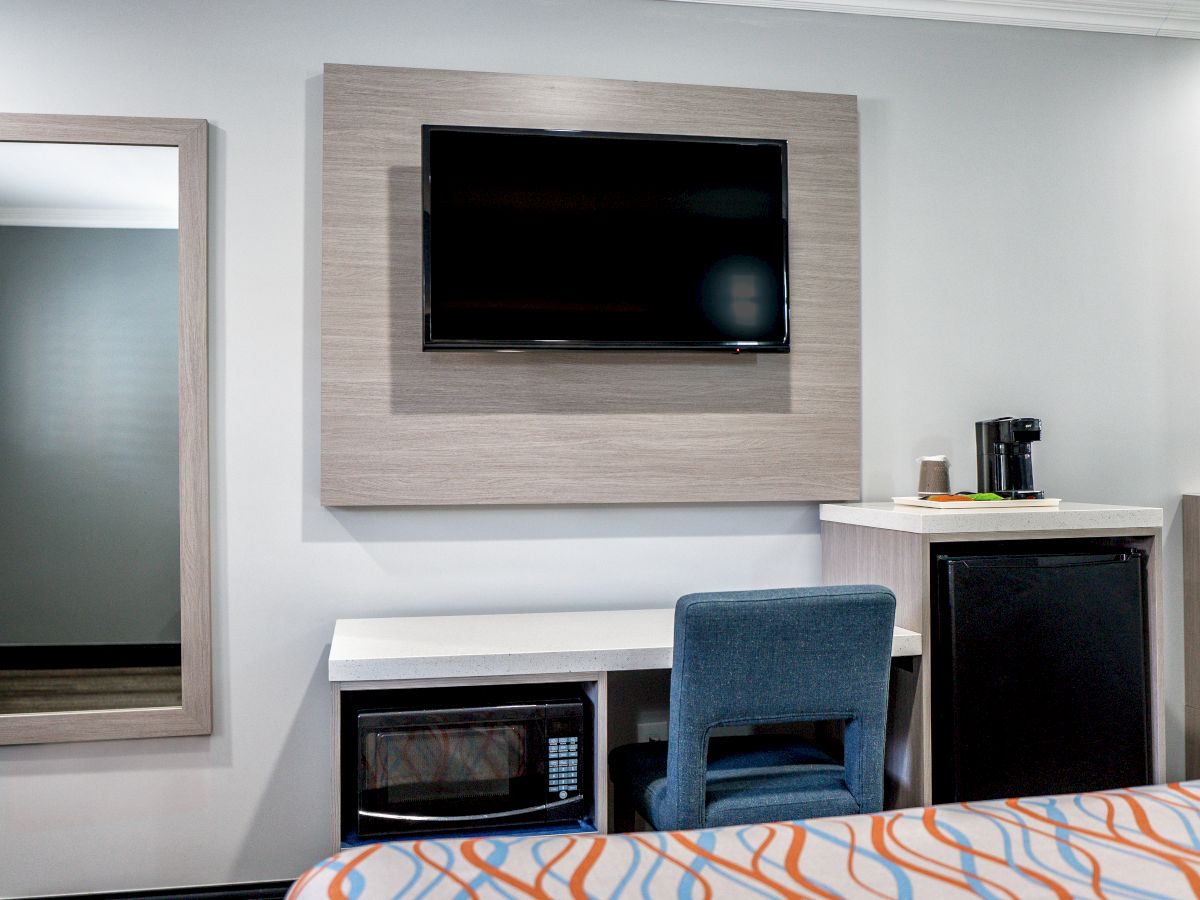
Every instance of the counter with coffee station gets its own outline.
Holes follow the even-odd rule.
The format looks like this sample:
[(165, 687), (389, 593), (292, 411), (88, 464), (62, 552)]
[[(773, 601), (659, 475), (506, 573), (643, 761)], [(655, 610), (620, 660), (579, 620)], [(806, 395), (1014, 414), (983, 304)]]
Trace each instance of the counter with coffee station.
[(922, 653), (907, 667), (892, 667), (885, 803), (893, 807), (1006, 796), (1076, 792), (1163, 780), (1165, 767), (1162, 663), (1161, 508), (1063, 502), (1056, 507), (1003, 508), (981, 501), (965, 509), (914, 507), (889, 502), (821, 505), (822, 578), (828, 584), (877, 583), (890, 586), (897, 596), (896, 625), (923, 634)]

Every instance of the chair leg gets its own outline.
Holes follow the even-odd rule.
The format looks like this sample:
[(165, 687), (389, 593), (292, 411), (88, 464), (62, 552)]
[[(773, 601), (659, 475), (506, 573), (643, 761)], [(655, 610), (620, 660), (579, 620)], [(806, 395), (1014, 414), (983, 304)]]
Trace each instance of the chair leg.
[(613, 813), (613, 826), (611, 831), (615, 833), (627, 833), (635, 830), (635, 811), (634, 806), (629, 797), (621, 791), (614, 794)]

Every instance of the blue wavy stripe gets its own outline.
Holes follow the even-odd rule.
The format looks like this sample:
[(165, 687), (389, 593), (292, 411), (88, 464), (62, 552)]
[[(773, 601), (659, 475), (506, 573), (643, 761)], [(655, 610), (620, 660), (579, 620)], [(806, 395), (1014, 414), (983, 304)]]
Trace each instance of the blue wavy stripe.
[[(693, 871), (698, 872), (699, 870), (696, 865), (696, 858), (694, 857), (686, 862), (690, 869), (681, 870), (681, 878), (677, 890), (677, 894), (678, 900), (691, 900), (694, 888), (702, 886)], [(659, 846), (666, 851), (667, 849), (665, 845), (666, 840), (664, 835), (664, 843)]]
[[(968, 884), (977, 894), (990, 900), (1007, 900), (994, 892), (990, 887), (980, 880), (977, 864), (977, 858), (966, 850), (958, 849), (959, 867)], [(971, 843), (962, 833), (950, 828), (935, 818), (936, 827), (944, 828), (961, 843), (969, 847)]]
[(653, 857), (653, 862), (649, 870), (643, 879), (641, 885), (641, 891), (643, 900), (655, 900), (653, 893), (653, 883), (655, 874), (664, 863), (664, 858), (655, 853)]
[[(449, 869), (453, 861), (453, 854), (446, 847), (435, 841), (423, 841), (422, 844), (427, 850), (431, 850), (430, 856), (440, 850), (445, 857), (442, 864), (445, 868)], [(426, 897), (438, 884), (447, 879), (446, 874), (435, 868), (432, 881), (423, 888), (417, 895), (416, 900)], [(422, 862), (422, 868), (426, 869), (433, 868)]]
[[(503, 882), (486, 872), (479, 872), (477, 876), (468, 883), (477, 892), (485, 885), (489, 886), (506, 898), (511, 898), (515, 896), (506, 887)], [(509, 856), (509, 846), (505, 841), (494, 840), (487, 843), (493, 848), (489, 855), (484, 857), (487, 863), (499, 868)], [(461, 891), (460, 896), (464, 898), (470, 897), (466, 891)]]
[[(749, 892), (762, 896), (772, 898), (778, 897), (778, 892), (766, 890), (756, 882), (725, 866), (712, 862), (701, 857), (697, 857), (697, 862), (702, 863), (708, 868), (710, 876), (730, 882), (743, 892)], [(704, 849), (719, 856), (723, 856), (716, 849), (716, 831), (705, 831), (696, 836), (696, 843)], [(718, 897), (722, 896), (722, 890), (714, 883), (713, 888), (714, 894)], [(703, 871), (698, 863), (695, 867), (698, 872)], [(745, 828), (738, 831), (740, 835)]]
[[(757, 829), (768, 830), (771, 826), (759, 824), (739, 827), (736, 833), (737, 840), (747, 852), (746, 868), (753, 868), (751, 864), (754, 855), (762, 844), (755, 845), (751, 843), (747, 835)], [(774, 898), (778, 896), (778, 893), (759, 886), (757, 882), (748, 882), (742, 882), (745, 888), (763, 896)], [(777, 863), (765, 852), (761, 859), (764, 864), (783, 870), (782, 866)], [(779, 846), (775, 842), (778, 838), (777, 833), (772, 845)], [(785, 881), (790, 880), (790, 876)]]
[[(1098, 851), (1101, 855), (1110, 853), (1131, 858), (1171, 870), (1176, 871), (1170, 863), (1148, 854), (1121, 845), (1114, 840), (1097, 838), (1055, 825), (1055, 834), (1075, 845), (1085, 845)], [(1105, 874), (1102, 862), (1101, 887), (1106, 888), (1112, 887), (1132, 892), (1138, 896), (1152, 898), (1156, 900), (1171, 900), (1170, 896), (1159, 893), (1148, 888), (1119, 881)], [(1069, 823), (1053, 797), (1042, 800), (1026, 801), (1056, 823), (1063, 825), (1079, 823)], [(1072, 799), (1078, 809), (1090, 818), (1095, 819), (1102, 828), (1106, 828), (1104, 817), (1097, 816), (1080, 803), (1084, 795), (1075, 795)]]
[(412, 867), (412, 874), (408, 881), (393, 895), (397, 898), (405, 896), (421, 877), (423, 872), (423, 863), (405, 845), (397, 843), (388, 843), (387, 848), (405, 858)]
[[(1151, 804), (1168, 812), (1180, 823), (1187, 834), (1191, 850), (1200, 850), (1200, 845), (1197, 840), (1197, 834), (1192, 825), (1192, 820), (1196, 819), (1199, 810), (1189, 804), (1190, 816), (1184, 814), (1176, 803), (1170, 801), (1166, 798), (1150, 793), (1130, 792), (1134, 798), (1140, 802)], [(1187, 802), (1187, 798), (1178, 797), (1179, 801)], [(1175, 801), (1174, 795), (1171, 799)]]
[[(913, 896), (912, 882), (906, 872), (902, 868), (869, 847), (856, 843), (854, 850), (855, 858), (863, 856), (880, 864), (891, 875), (895, 882), (895, 894), (898, 900), (912, 900)], [(848, 840), (826, 832), (817, 827), (814, 823), (810, 822), (806, 824), (807, 833), (821, 838), (848, 851), (850, 850), (850, 844)], [(882, 894), (887, 892), (881, 889)]]
[(640, 845), (635, 841), (623, 838), (622, 843), (628, 848), (631, 854), (631, 861), (611, 893), (609, 898), (617, 898), (622, 895), (626, 887), (631, 881), (641, 863), (641, 854)]
[[(1080, 884), (1090, 891), (1092, 868), (1090, 863), (1078, 858), (1076, 847), (1058, 842), (1044, 832), (1037, 834), (1029, 829), (1036, 828), (1036, 823), (1026, 822), (1026, 817), (1002, 805), (985, 803), (973, 805), (980, 810), (985, 809), (1004, 820), (999, 821), (979, 813), (976, 821), (986, 821), (1003, 836), (1006, 859), (1015, 864), (1010, 852), (1011, 846), (1011, 834), (1019, 835), (1022, 849), (1027, 861), (1045, 872), (1068, 883)], [(1050, 842), (1058, 856), (1077, 874), (1064, 870), (1039, 856), (1032, 844), (1034, 835)], [(1019, 824), (1027, 824), (1029, 828), (1021, 828)], [(964, 811), (963, 815), (972, 815), (970, 811)]]

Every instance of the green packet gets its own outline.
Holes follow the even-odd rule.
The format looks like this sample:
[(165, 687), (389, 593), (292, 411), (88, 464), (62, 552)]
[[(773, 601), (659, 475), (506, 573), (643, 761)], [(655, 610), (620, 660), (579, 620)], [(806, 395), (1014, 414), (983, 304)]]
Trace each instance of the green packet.
[(999, 495), (994, 493), (987, 492), (985, 493), (978, 493), (970, 495), (970, 499), (977, 501), (994, 501), (1003, 500), (1004, 498)]

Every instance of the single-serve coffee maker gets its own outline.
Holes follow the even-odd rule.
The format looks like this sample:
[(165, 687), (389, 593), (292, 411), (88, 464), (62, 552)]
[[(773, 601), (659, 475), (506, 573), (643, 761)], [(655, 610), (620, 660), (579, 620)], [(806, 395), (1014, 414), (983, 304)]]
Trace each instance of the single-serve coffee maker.
[(1042, 499), (1045, 492), (1036, 489), (1033, 472), (1031, 443), (1041, 439), (1041, 420), (1034, 418), (1003, 418), (976, 422), (978, 492), (994, 493), (1008, 499)]

